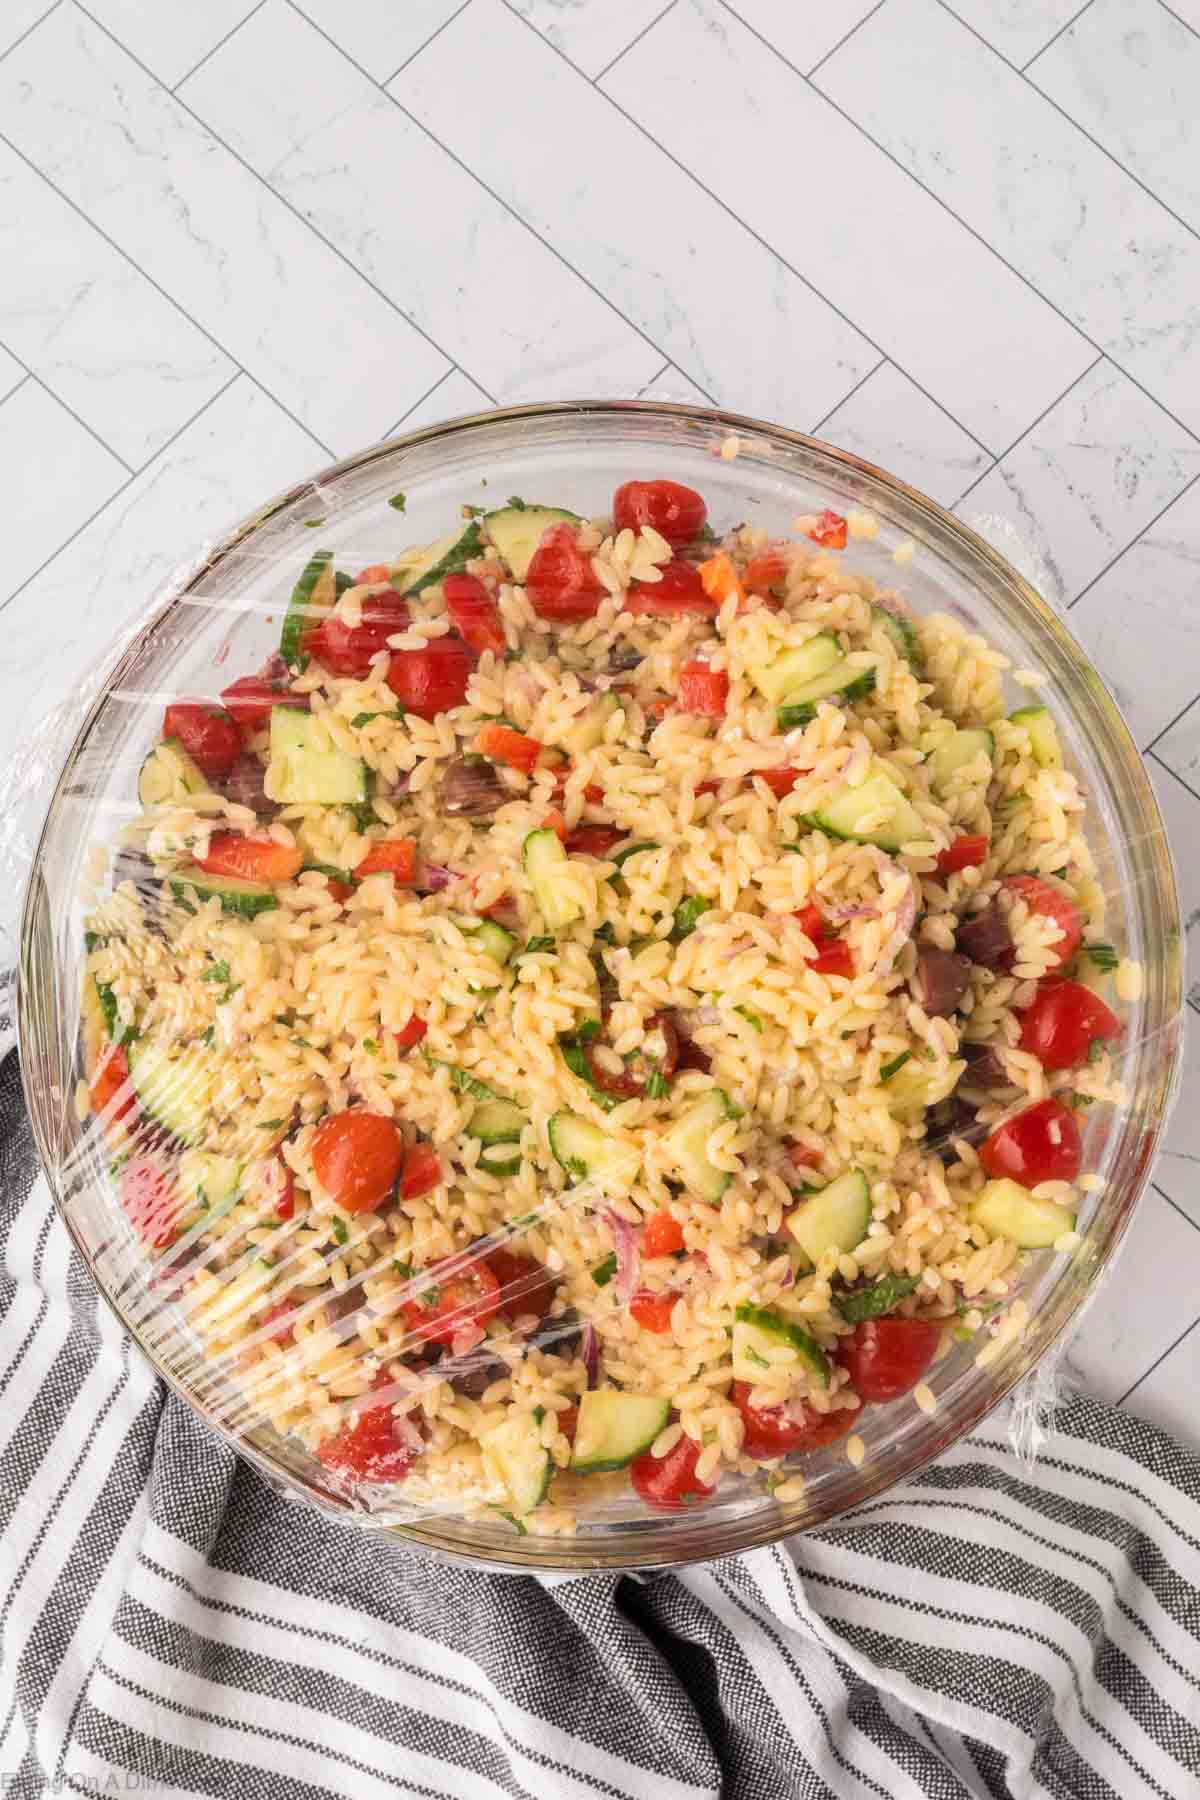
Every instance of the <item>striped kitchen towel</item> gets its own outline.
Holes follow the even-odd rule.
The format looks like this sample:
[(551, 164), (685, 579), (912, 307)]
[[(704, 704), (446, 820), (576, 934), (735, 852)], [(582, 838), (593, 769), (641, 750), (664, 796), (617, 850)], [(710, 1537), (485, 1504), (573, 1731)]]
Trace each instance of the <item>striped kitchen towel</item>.
[(991, 1423), (917, 1478), (823, 1531), (765, 1551), (642, 1581), (606, 1575), (548, 1583), (441, 1565), (283, 1499), (164, 1391), (97, 1301), (36, 1172), (11, 1056), (0, 1082), (0, 1793), (25, 1800), (53, 1793), (280, 1800), (718, 1800), (965, 1800), (966, 1796), (1090, 1800), (1186, 1800), (1200, 1789), (1200, 1461), (1149, 1426), (1078, 1396), (1060, 1406), (1046, 1451), (1032, 1470), (1014, 1459), (1000, 1423)]

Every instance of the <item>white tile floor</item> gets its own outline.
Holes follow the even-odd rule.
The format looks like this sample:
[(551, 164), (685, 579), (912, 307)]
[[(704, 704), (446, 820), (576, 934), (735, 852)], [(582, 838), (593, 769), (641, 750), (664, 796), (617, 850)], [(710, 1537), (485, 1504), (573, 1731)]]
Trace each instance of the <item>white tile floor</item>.
[[(997, 533), (1015, 526), (1052, 597), (1112, 684), (1148, 760), (1178, 860), (1188, 926), (1200, 930), (1200, 182), (1194, 103), (1200, 72), (1199, 0), (841, 0), (262, 0), (5, 0), (0, 18), (0, 489), (6, 497), (0, 631), (0, 755), (59, 697), (178, 560), (269, 492), (374, 437), (501, 401), (582, 393), (709, 401), (782, 419), (867, 455)], [(1118, 1276), (1103, 1289), (1071, 1351), (1070, 1365), (1090, 1387), (1200, 1438), (1193, 1401), (1200, 1367), (1200, 975), (1192, 973), (1187, 1091)]]

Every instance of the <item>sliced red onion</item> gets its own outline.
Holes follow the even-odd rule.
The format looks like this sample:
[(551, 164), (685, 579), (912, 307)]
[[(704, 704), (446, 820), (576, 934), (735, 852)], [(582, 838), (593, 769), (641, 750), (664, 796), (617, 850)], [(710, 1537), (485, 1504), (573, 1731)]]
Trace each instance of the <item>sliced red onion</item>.
[(843, 924), (857, 918), (873, 918), (878, 916), (878, 908), (865, 906), (835, 905), (827, 908), (827, 916), (834, 923)]
[(425, 862), (421, 863), (419, 886), (426, 891), (433, 892), (440, 891), (461, 878), (460, 873), (440, 865)]
[(796, 1278), (794, 1266), (789, 1265), (788, 1271), (781, 1281), (780, 1286), (781, 1290), (785, 1290), (793, 1286)]
[(617, 1262), (615, 1291), (620, 1299), (627, 1304), (637, 1289), (640, 1272), (640, 1252), (634, 1227), (613, 1209), (603, 1209), (599, 1215), (607, 1226), (612, 1236)]
[(588, 1389), (595, 1388), (598, 1382), (600, 1361), (600, 1347), (599, 1338), (593, 1326), (589, 1323), (584, 1326), (581, 1336), (580, 1347), (586, 1371)]
[(719, 1008), (709, 1006), (693, 1009), (687, 1016), (690, 1025), (695, 1027), (720, 1026), (723, 1021), (723, 1014)]
[(875, 972), (884, 976), (890, 971), (896, 958), (911, 935), (916, 919), (918, 908), (916, 885), (911, 875), (878, 849), (872, 852), (882, 888), (899, 875), (906, 883), (906, 892), (897, 909), (896, 924), (882, 946)]

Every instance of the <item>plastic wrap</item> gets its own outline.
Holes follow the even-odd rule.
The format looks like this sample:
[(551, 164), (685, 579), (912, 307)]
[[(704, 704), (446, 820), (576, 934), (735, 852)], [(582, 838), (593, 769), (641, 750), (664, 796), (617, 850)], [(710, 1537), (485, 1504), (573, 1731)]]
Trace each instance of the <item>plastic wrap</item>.
[[(40, 1149), (67, 1222), (102, 1291), (160, 1371), (286, 1490), (450, 1552), (532, 1566), (667, 1561), (719, 1553), (832, 1517), (943, 1449), (1020, 1382), (1009, 1418), (1014, 1449), (1036, 1458), (1070, 1327), (1097, 1285), (1144, 1181), (1171, 1091), (1180, 1011), (1177, 905), (1154, 799), (1112, 703), (1070, 638), (1015, 574), (935, 507), (847, 456), (744, 422), (668, 407), (540, 408), (432, 430), (364, 454), (275, 502), (168, 580), (110, 655), (22, 749), (0, 838), (6, 893), (26, 892), (20, 947), (22, 1064)], [(812, 1168), (791, 1161), (787, 1082), (766, 1070), (695, 1130), (708, 1165), (733, 1180), (700, 1192), (670, 1134), (684, 1113), (715, 1092), (723, 1031), (762, 1032), (746, 1004), (645, 1005), (630, 1030), (620, 854), (643, 835), (628, 810), (602, 843), (605, 803), (585, 777), (604, 735), (545, 743), (532, 771), (474, 749), (486, 727), (528, 738), (546, 655), (560, 654), (577, 719), (611, 693), (632, 718), (652, 669), (672, 670), (669, 618), (651, 643), (608, 630), (602, 674), (585, 630), (536, 618), (487, 521), (518, 491), (597, 522), (585, 549), (653, 589), (658, 567), (730, 553), (736, 571), (784, 540), (872, 582), (881, 609), (902, 623), (945, 612), (1050, 679), (1046, 698), (1087, 797), (1091, 870), (1079, 877), (1119, 956), (1123, 1035), (1111, 1061), (1126, 1104), (1089, 1107), (1074, 1242), (1031, 1255), (1012, 1284), (898, 1293), (892, 1316), (936, 1315), (941, 1342), (914, 1401), (841, 1407), (849, 1381), (820, 1306), (810, 1334), (739, 1340), (736, 1354), (788, 1367), (792, 1425), (852, 1412), (853, 1435), (748, 1460), (726, 1398), (738, 1306), (782, 1307), (793, 1329), (816, 1282), (843, 1299), (896, 1269), (838, 1242), (815, 1273), (789, 1221), (811, 1189), (848, 1173), (807, 1123), (797, 1133)], [(914, 982), (913, 942), (935, 894), (876, 847), (870, 904), (829, 904), (830, 925), (870, 953), (886, 991)], [(612, 488), (649, 470), (705, 491), (718, 545), (612, 540)], [(459, 643), (470, 647), (469, 736), (446, 723), (386, 707), (380, 672), (425, 643)], [(314, 630), (332, 616), (346, 635), (377, 627), (376, 662), (350, 676), (375, 698), (332, 732), (331, 687)], [(530, 832), (567, 832), (567, 860), (583, 862), (581, 911), (555, 928), (529, 855)], [(480, 577), (508, 634), (508, 663), (493, 658), (478, 617), (446, 611), (446, 571)], [(941, 1170), (955, 1168), (1020, 1103), (1011, 1090), (977, 1122), (934, 1123)], [(289, 968), (295, 1007), (258, 1019), (284, 926), (312, 944)], [(191, 719), (196, 757), (160, 760), (169, 706), (211, 703), (213, 743)], [(150, 1028), (122, 999), (124, 970), (176, 970), (151, 993)], [(430, 764), (439, 792), (467, 868), (442, 859), (422, 771)], [(718, 674), (736, 595), (695, 654)], [(879, 1228), (893, 1203), (883, 1154), (867, 1170)], [(411, 939), (418, 924), (442, 986), (424, 999)], [(821, 548), (822, 519), (860, 511), (846, 548)], [(330, 862), (315, 807), (333, 814), (353, 865)], [(252, 676), (259, 690), (233, 723), (219, 695)], [(320, 726), (288, 745), (273, 711)], [(965, 653), (930, 683), (947, 706)], [(869, 776), (870, 737), (846, 764), (852, 784)], [(686, 1452), (690, 1471), (674, 1510), (669, 1472)], [(267, 865), (224, 841), (266, 839)], [(267, 1095), (296, 1094), (284, 1117), (263, 1114)], [(522, 1091), (505, 1091), (494, 1070), (521, 1068)], [(600, 881), (608, 935), (591, 938)], [(627, 1467), (653, 1450), (662, 1480)], [(679, 903), (657, 936), (680, 942)], [(709, 880), (714, 918), (733, 902)], [(739, 806), (732, 776), (712, 804)], [(768, 1372), (756, 1405), (783, 1392)], [(760, 537), (721, 536), (745, 519)], [(914, 1032), (937, 1037), (917, 1003)], [(436, 558), (401, 554), (440, 539)]]

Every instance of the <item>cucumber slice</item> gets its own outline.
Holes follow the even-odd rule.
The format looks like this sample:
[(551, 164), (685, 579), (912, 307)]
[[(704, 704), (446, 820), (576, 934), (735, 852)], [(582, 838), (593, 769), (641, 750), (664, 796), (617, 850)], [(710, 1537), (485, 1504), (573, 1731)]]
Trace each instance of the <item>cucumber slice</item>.
[(576, 1114), (560, 1111), (551, 1117), (548, 1127), (548, 1137), (551, 1150), (562, 1167), (576, 1179), (595, 1178), (628, 1188), (636, 1171), (638, 1160), (637, 1152), (628, 1145), (611, 1139), (602, 1128)]
[(231, 1157), (195, 1150), (187, 1150), (179, 1160), (179, 1179), (181, 1192), (189, 1204), (207, 1211), (226, 1210), (238, 1193), (242, 1166)]
[(522, 1157), (519, 1150), (514, 1151), (511, 1145), (496, 1145), (482, 1148), (478, 1160), (478, 1166), (494, 1176), (501, 1177), (512, 1175), (518, 1172), (522, 1163)]
[[(927, 838), (927, 829), (907, 798), (887, 775), (880, 770), (857, 787), (844, 787), (838, 790), (811, 815), (813, 824), (830, 837), (870, 843), (888, 851), (899, 851), (904, 843)], [(861, 823), (873, 815), (881, 815), (882, 821), (865, 831)]]
[(969, 1209), (970, 1221), (983, 1225), (991, 1236), (1009, 1238), (1021, 1249), (1037, 1249), (1051, 1247), (1059, 1237), (1074, 1228), (1075, 1216), (1069, 1209), (1057, 1203), (1037, 1198), (1027, 1189), (1009, 1178), (988, 1181)]
[(334, 604), (337, 597), (337, 583), (330, 551), (320, 550), (315, 553), (303, 570), (292, 592), (284, 618), (281, 634), (280, 653), (289, 668), (303, 670), (310, 659), (304, 649), (305, 642)]
[(818, 702), (822, 699), (835, 699), (843, 705), (864, 697), (875, 689), (876, 675), (874, 668), (862, 670), (846, 661), (829, 672), (829, 676), (811, 684), (804, 698), (790, 699), (777, 709), (776, 722), (779, 732), (787, 732), (804, 726), (816, 715)]
[(319, 746), (317, 723), (309, 712), (292, 707), (274, 707), (270, 718), (270, 757), (265, 782), (270, 797), (280, 803), (357, 804), (367, 800), (367, 771), (364, 761), (342, 750)]
[(469, 935), (475, 939), (486, 954), (501, 966), (506, 964), (514, 951), (517, 941), (514, 935), (492, 920), (485, 920), (469, 929)]
[(580, 1474), (600, 1473), (622, 1468), (649, 1449), (668, 1421), (670, 1409), (667, 1399), (629, 1393), (611, 1389), (588, 1390), (581, 1396), (570, 1468)]
[(523, 844), (522, 861), (544, 921), (552, 931), (560, 929), (581, 916), (581, 908), (575, 897), (563, 889), (561, 875), (568, 861), (566, 853), (556, 833), (547, 827), (528, 833)]
[(520, 1518), (532, 1511), (546, 1496), (553, 1474), (552, 1458), (541, 1443), (539, 1425), (532, 1416), (521, 1416), (509, 1420), (482, 1435), (480, 1439), (481, 1454), (487, 1467), (504, 1485), (511, 1501), (513, 1514)]
[(577, 514), (560, 509), (540, 506), (508, 507), (485, 514), (483, 523), (486, 534), (516, 582), (524, 582), (529, 565), (545, 531), (553, 524), (565, 522), (577, 524), (582, 522)]
[(1028, 732), (1034, 759), (1040, 767), (1055, 769), (1063, 767), (1063, 754), (1055, 722), (1045, 706), (1037, 705), (1018, 709), (1009, 715), (1010, 721), (1024, 726)]
[(873, 624), (886, 635), (901, 658), (909, 663), (914, 670), (920, 672), (921, 662), (916, 633), (912, 625), (905, 619), (894, 614), (882, 605), (871, 604), (870, 611)]
[(415, 596), (429, 586), (441, 581), (448, 574), (464, 567), (467, 562), (482, 555), (484, 547), (479, 527), (475, 521), (470, 521), (460, 530), (447, 535), (426, 547), (416, 549), (393, 566), (393, 580), (400, 593), (407, 596)]
[(185, 801), (191, 795), (211, 792), (209, 785), (198, 766), (187, 754), (176, 738), (162, 740), (146, 757), (138, 776), (138, 798), (143, 806)]
[(142, 1110), (182, 1144), (195, 1147), (203, 1138), (211, 1105), (215, 1079), (212, 1061), (205, 1052), (196, 1048), (167, 1047), (142, 1038), (129, 1042), (128, 1051), (130, 1078)]
[(737, 1116), (727, 1094), (720, 1088), (705, 1093), (684, 1112), (662, 1137), (662, 1147), (678, 1170), (689, 1193), (709, 1204), (717, 1204), (733, 1179), (727, 1171), (717, 1169), (709, 1160), (707, 1152), (708, 1139), (717, 1128), (728, 1119)]
[(476, 1107), (466, 1130), (468, 1135), (477, 1139), (486, 1146), (519, 1143), (526, 1120), (526, 1113), (512, 1101), (500, 1099), (483, 1102)]
[(781, 1367), (803, 1366), (818, 1387), (828, 1388), (831, 1372), (828, 1358), (819, 1344), (810, 1334), (772, 1310), (743, 1304), (736, 1309), (732, 1345), (733, 1379), (759, 1385), (766, 1370)]
[(869, 1183), (863, 1171), (854, 1168), (806, 1199), (788, 1219), (789, 1231), (815, 1266), (826, 1250), (835, 1249), (840, 1253), (849, 1253), (866, 1237), (871, 1220), (871, 1205)]
[(608, 722), (615, 713), (623, 710), (621, 701), (616, 692), (610, 690), (595, 697), (584, 711), (561, 737), (562, 746), (574, 754), (586, 753), (599, 745), (603, 740)]
[(751, 666), (748, 671), (755, 686), (766, 699), (777, 705), (798, 690), (820, 678), (844, 659), (837, 636), (830, 632), (821, 632), (800, 646), (782, 651), (769, 662)]
[(169, 876), (168, 884), (174, 896), (186, 906), (190, 906), (193, 894), (202, 901), (217, 897), (224, 912), (238, 917), (251, 918), (263, 912), (277, 908), (279, 901), (272, 887), (237, 877), (212, 875), (198, 868), (186, 868)]
[(931, 784), (935, 792), (945, 793), (958, 771), (975, 763), (982, 757), (988, 759), (990, 779), (990, 766), (995, 750), (995, 741), (992, 732), (981, 729), (960, 729), (938, 736), (929, 747), (928, 762)]
[(885, 1082), (888, 1109), (899, 1118), (909, 1120), (917, 1117), (929, 1106), (946, 1097), (956, 1083), (965, 1067), (963, 1063), (951, 1064), (939, 1074), (927, 1063), (914, 1058), (901, 1065)]

